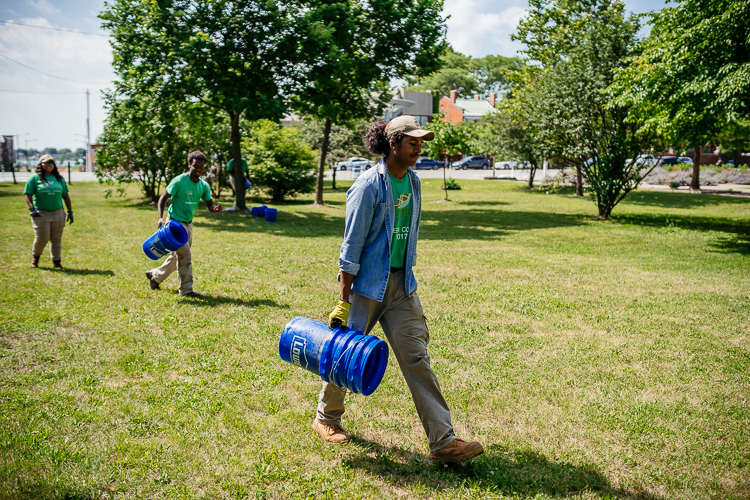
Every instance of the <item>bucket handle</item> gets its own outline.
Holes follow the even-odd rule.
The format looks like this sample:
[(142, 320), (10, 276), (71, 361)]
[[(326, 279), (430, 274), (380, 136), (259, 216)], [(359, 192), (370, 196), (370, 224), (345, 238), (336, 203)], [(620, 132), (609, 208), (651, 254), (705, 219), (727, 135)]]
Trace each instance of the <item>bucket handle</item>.
[[(360, 343), (367, 338), (365, 334), (360, 339), (355, 342), (350, 344), (339, 357), (334, 364), (331, 371), (335, 373), (336, 368), (337, 368), (340, 361), (344, 358), (346, 354), (351, 348), (355, 347)], [(350, 378), (346, 377), (351, 381), (353, 379), (353, 378), (354, 377)]]
[(345, 324), (333, 330), (333, 336), (330, 341), (325, 343), (320, 357), (321, 361), (319, 365), (319, 373), (321, 376), (326, 373), (326, 368), (329, 350), (332, 348), (334, 341), (337, 335), (342, 334), (349, 330), (349, 329)]

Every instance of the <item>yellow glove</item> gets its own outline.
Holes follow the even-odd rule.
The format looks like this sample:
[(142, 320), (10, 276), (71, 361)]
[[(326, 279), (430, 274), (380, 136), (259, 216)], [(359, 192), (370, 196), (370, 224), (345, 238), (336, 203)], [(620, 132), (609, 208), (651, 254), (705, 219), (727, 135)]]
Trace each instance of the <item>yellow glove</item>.
[(339, 300), (337, 305), (333, 311), (329, 316), (328, 326), (333, 329), (338, 327), (342, 325), (346, 326), (348, 321), (350, 305), (351, 304), (342, 300)]

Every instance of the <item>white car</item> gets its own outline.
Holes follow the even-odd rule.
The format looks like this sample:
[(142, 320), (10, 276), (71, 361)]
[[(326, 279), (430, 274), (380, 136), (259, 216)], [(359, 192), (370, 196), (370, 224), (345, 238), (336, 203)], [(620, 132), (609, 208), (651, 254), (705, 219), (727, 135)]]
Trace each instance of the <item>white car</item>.
[(350, 157), (347, 161), (339, 162), (336, 165), (337, 170), (351, 170), (358, 167), (362, 170), (366, 170), (370, 168), (376, 164), (372, 161), (364, 158), (358, 157)]

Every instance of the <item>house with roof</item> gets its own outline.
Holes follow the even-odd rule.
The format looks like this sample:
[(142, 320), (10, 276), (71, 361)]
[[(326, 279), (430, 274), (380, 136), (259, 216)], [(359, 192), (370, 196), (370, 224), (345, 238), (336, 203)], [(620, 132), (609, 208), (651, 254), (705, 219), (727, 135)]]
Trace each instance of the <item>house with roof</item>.
[(491, 92), (489, 100), (482, 100), (479, 95), (474, 95), (474, 99), (463, 99), (457, 97), (457, 91), (451, 90), (449, 96), (441, 96), (439, 103), (439, 111), (446, 116), (441, 120), (456, 123), (467, 121), (477, 121), (487, 114), (497, 112), (495, 107), (497, 95)]
[(421, 126), (425, 126), (431, 120), (434, 111), (433, 107), (434, 97), (432, 91), (418, 92), (398, 89), (390, 102), (390, 106), (386, 110), (384, 118), (387, 123), (394, 118), (403, 115), (414, 116)]

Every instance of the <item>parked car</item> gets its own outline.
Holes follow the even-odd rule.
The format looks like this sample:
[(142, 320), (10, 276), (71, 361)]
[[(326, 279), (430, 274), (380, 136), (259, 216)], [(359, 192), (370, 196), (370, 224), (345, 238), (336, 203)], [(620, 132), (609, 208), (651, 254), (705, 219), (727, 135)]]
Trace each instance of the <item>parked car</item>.
[(667, 156), (663, 156), (657, 160), (657, 166), (666, 165), (675, 165), (687, 163), (692, 164), (692, 159), (689, 157)]
[(338, 162), (335, 167), (339, 170), (351, 170), (356, 167), (358, 167), (363, 170), (367, 170), (376, 164), (372, 161), (364, 158), (358, 157), (351, 157), (347, 160), (342, 162)]
[(529, 165), (526, 161), (519, 162), (512, 160), (506, 161), (500, 161), (496, 162), (495, 167), (497, 169), (529, 169)]
[(469, 156), (451, 164), (453, 168), (460, 169), (476, 168), (487, 169), (489, 168), (490, 163), (489, 159), (485, 156)]
[(419, 169), (431, 169), (436, 170), (444, 164), (441, 161), (424, 157), (419, 157), (414, 168), (418, 170)]

